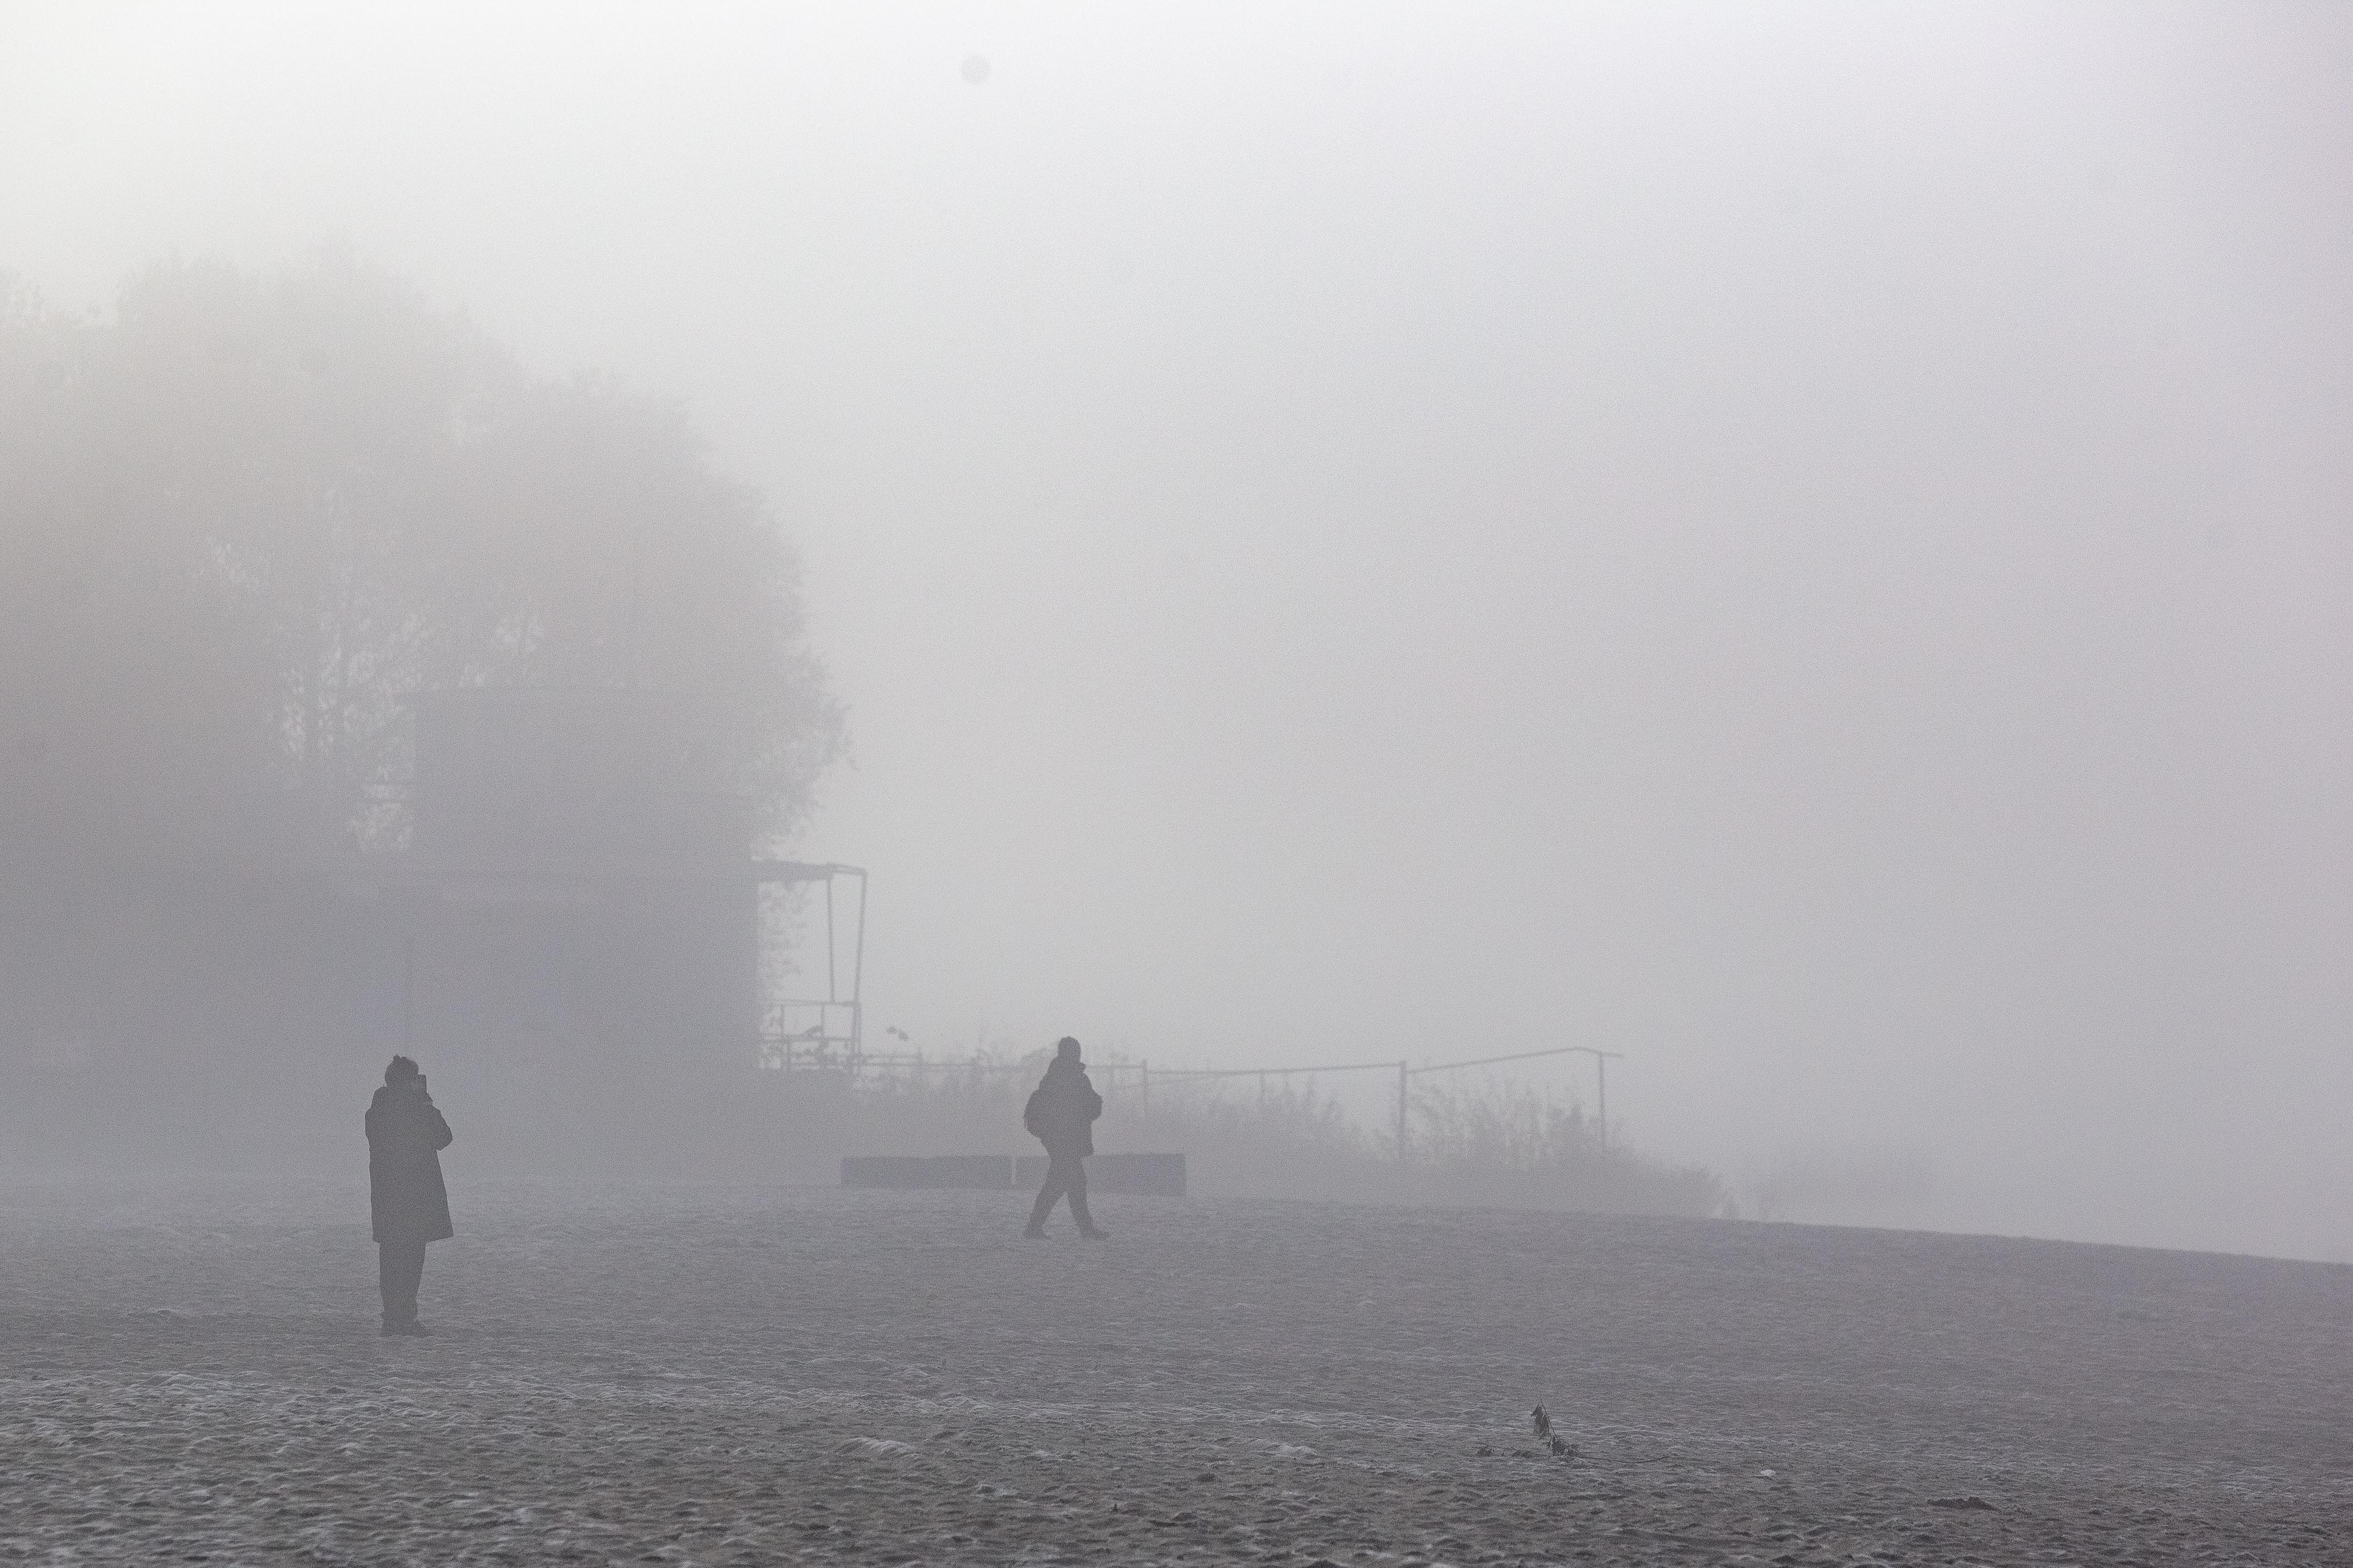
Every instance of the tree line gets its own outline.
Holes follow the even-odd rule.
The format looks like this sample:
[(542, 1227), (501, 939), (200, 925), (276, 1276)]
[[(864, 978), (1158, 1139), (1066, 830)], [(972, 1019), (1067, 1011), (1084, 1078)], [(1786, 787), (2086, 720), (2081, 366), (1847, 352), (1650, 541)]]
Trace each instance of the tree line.
[(771, 842), (804, 819), (816, 779), (843, 746), (843, 718), (809, 643), (795, 553), (756, 492), (719, 474), (683, 413), (596, 377), (537, 377), (469, 321), (395, 279), (343, 258), (323, 257), (290, 274), (264, 277), (215, 262), (156, 265), (130, 280), (111, 312), (68, 315), (0, 278), (0, 791), (13, 847), (69, 862), (322, 846), (371, 847), (409, 764), (406, 699), (419, 690), (480, 686), (610, 687), (670, 692), (712, 716), (707, 788), (748, 795)]

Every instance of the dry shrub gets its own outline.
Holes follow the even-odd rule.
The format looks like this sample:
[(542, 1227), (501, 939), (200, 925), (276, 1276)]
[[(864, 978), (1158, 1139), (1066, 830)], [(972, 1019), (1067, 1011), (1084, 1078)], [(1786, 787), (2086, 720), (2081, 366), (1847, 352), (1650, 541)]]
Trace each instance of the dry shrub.
[[(1410, 1095), (1407, 1159), (1397, 1158), (1393, 1114), (1373, 1115), (1377, 1095), (1349, 1099), (1314, 1085), (1260, 1087), (1253, 1079), (1179, 1079), (1165, 1072), (1145, 1082), (1128, 1064), (1112, 1062), (1093, 1069), (1107, 1107), (1095, 1136), (1099, 1150), (1185, 1152), (1195, 1194), (1395, 1204), (1465, 1205), (1693, 1215), (1716, 1213), (1726, 1196), (1720, 1178), (1700, 1167), (1672, 1167), (1613, 1140), (1605, 1149), (1598, 1122), (1580, 1106), (1521, 1084), (1417, 1085)], [(1037, 1073), (987, 1061), (915, 1074), (765, 1073), (763, 1111), (776, 1152), (797, 1180), (828, 1181), (842, 1154), (1036, 1153), (1038, 1145), (1022, 1131), (1020, 1112)]]

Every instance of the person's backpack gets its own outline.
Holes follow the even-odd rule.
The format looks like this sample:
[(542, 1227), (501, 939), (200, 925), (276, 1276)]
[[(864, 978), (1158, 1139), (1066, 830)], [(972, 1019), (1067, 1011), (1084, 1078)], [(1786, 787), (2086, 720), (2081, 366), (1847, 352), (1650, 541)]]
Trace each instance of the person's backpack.
[(1025, 1129), (1034, 1137), (1043, 1138), (1045, 1112), (1048, 1108), (1046, 1088), (1042, 1083), (1027, 1100), (1023, 1116)]

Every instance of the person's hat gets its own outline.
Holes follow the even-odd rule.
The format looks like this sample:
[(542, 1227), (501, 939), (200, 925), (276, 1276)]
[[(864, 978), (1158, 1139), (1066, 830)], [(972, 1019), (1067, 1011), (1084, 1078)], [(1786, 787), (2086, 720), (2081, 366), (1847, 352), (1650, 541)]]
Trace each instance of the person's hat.
[(1064, 1037), (1057, 1043), (1057, 1052), (1058, 1059), (1078, 1060), (1082, 1050), (1080, 1043), (1074, 1037)]

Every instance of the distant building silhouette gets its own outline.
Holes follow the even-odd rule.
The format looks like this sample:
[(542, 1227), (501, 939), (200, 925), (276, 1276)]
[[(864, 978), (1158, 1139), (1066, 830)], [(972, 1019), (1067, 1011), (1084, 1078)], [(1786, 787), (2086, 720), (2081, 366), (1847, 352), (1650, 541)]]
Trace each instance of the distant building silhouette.
[(41, 864), (37, 841), (0, 847), (0, 1042), (26, 1041), (24, 1094), (0, 1094), (0, 1134), (19, 1148), (80, 1147), (112, 1135), (127, 1149), (269, 1157), (325, 1151), (343, 1086), (394, 1051), (429, 1050), (445, 1089), (460, 1091), (470, 1125), (506, 1152), (636, 1147), (608, 1134), (643, 1127), (669, 1102), (691, 1127), (693, 1096), (758, 1061), (762, 1029), (759, 891), (764, 882), (806, 880), (813, 868), (754, 858), (751, 802), (708, 793), (712, 719), (701, 703), (650, 691), (506, 688), (428, 692), (413, 697), (414, 779), (387, 788), (380, 821), (361, 837), (287, 828), (306, 808), (292, 795), (255, 802), (253, 831), (230, 824), (199, 852), (94, 866)]

